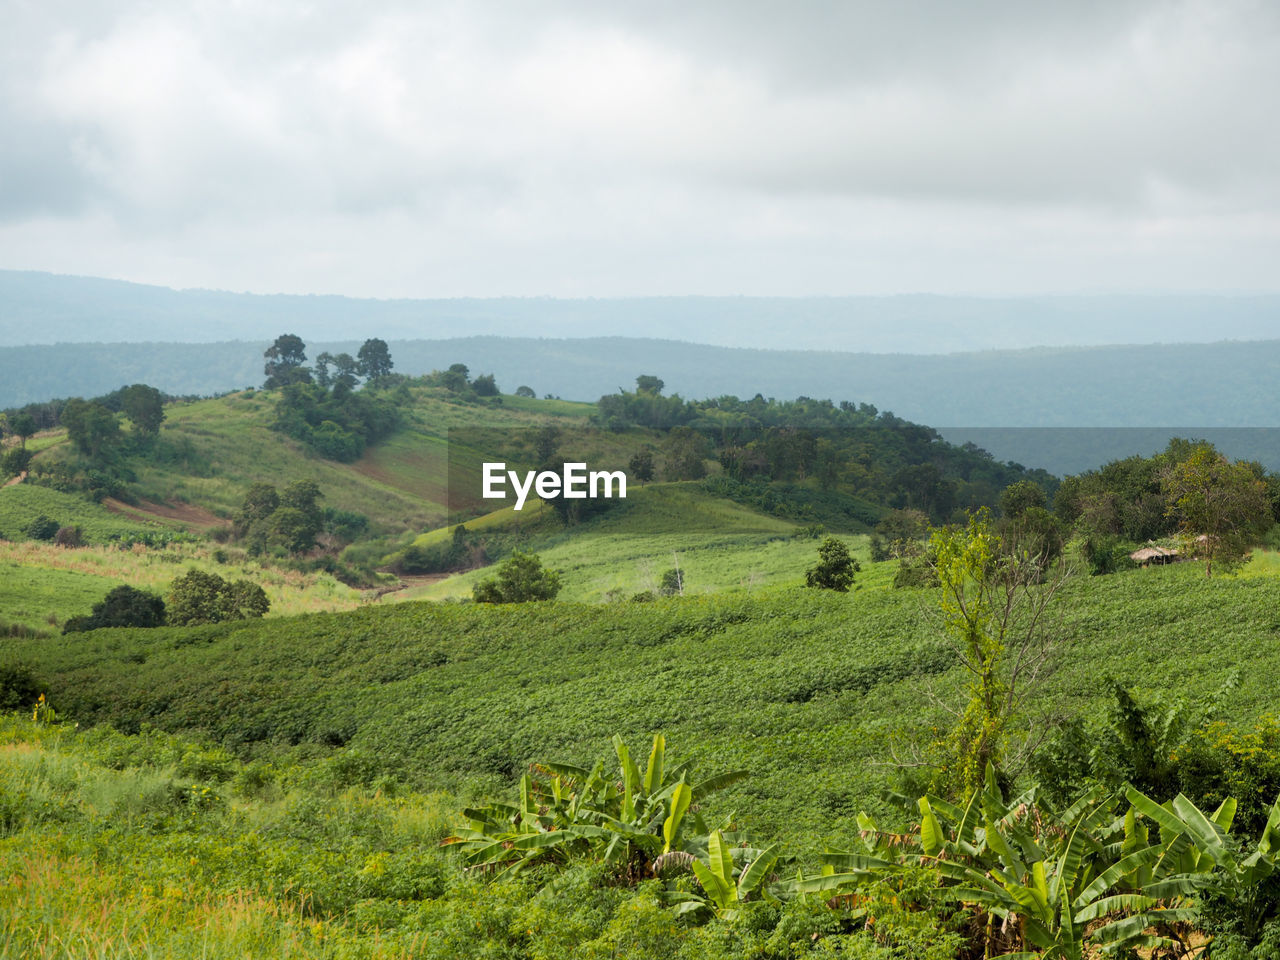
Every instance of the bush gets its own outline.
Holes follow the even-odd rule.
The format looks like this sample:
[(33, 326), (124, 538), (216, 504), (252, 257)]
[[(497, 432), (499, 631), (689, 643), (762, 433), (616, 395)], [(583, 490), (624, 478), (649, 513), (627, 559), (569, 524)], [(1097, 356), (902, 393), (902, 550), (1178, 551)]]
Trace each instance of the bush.
[(809, 569), (806, 573), (806, 585), (811, 588), (828, 589), (840, 592), (847, 592), (854, 579), (854, 575), (860, 568), (856, 561), (851, 557), (845, 544), (835, 537), (827, 537), (819, 547), (819, 561), (816, 567)]
[(42, 514), (32, 520), (28, 525), (25, 532), (30, 539), (44, 541), (48, 541), (55, 537), (60, 528), (59, 523), (46, 515)]
[(552, 600), (561, 589), (560, 572), (543, 568), (541, 558), (535, 554), (522, 553), (517, 551), (499, 567), (497, 577), (479, 582), (473, 587), (473, 597), (477, 603), (515, 603)]
[(659, 591), (663, 596), (684, 595), (684, 574), (677, 568), (665, 570), (660, 579)]
[(0, 665), (0, 710), (28, 709), (35, 703), (41, 691), (40, 684), (30, 669), (21, 665)]
[(79, 547), (83, 545), (83, 539), (82, 528), (77, 525), (67, 525), (59, 528), (53, 538), (56, 545), (64, 547)]
[(1129, 555), (1135, 549), (1133, 544), (1111, 536), (1091, 535), (1079, 543), (1080, 553), (1088, 567), (1091, 575), (1104, 575), (1127, 569), (1133, 569), (1136, 565)]
[(15, 476), (26, 470), (29, 465), (33, 455), (31, 451), (21, 447), (14, 447), (4, 453), (0, 460), (0, 476)]
[(246, 580), (230, 582), (215, 574), (205, 573), (192, 567), (185, 575), (174, 580), (170, 587), (168, 615), (169, 624), (184, 626), (263, 617), (269, 611), (270, 602), (261, 587)]
[(158, 595), (123, 585), (109, 591), (101, 602), (95, 604), (90, 615), (70, 618), (64, 626), (63, 633), (67, 634), (107, 627), (130, 627), (149, 628), (163, 626), (166, 621), (164, 601)]

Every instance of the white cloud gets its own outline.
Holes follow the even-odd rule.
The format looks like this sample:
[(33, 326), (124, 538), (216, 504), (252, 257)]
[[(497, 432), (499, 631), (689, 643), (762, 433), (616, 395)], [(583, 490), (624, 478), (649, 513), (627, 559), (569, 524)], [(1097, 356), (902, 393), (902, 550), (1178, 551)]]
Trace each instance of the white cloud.
[(664, 3), (438, 4), (188, 3), (22, 6), (0, 48), (0, 123), (22, 135), (0, 161), (0, 266), (101, 274), (176, 285), (383, 295), (889, 292), (903, 290), (1006, 292), (1099, 289), (1271, 289), (1280, 234), (1280, 134), (1271, 120), (1280, 88), (1279, 21), (1271, 3), (881, 4)]

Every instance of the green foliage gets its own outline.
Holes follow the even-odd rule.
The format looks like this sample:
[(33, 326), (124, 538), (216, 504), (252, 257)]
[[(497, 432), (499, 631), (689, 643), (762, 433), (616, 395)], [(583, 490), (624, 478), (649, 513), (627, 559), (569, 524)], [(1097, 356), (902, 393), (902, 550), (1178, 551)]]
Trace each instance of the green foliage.
[(816, 566), (806, 571), (806, 587), (831, 590), (844, 593), (848, 591), (853, 582), (855, 574), (860, 568), (856, 561), (852, 558), (844, 542), (834, 537), (826, 537), (818, 549), (819, 559)]
[(473, 589), (474, 600), (480, 603), (521, 603), (554, 599), (561, 586), (561, 577), (558, 571), (543, 568), (541, 558), (537, 555), (516, 551), (500, 566), (496, 577), (478, 582)]
[(36, 676), (30, 668), (20, 663), (0, 664), (0, 711), (23, 710), (34, 705), (43, 688)]
[(627, 472), (629, 477), (640, 483), (646, 483), (652, 481), (655, 475), (655, 463), (651, 450), (643, 449), (634, 454), (629, 461)]
[(1026, 748), (1015, 744), (1014, 726), (1020, 723), (1025, 699), (1053, 653), (1053, 639), (1047, 632), (1045, 611), (1067, 575), (1061, 567), (1046, 581), (1043, 557), (1011, 551), (994, 530), (987, 512), (972, 514), (966, 527), (935, 530), (930, 540), (933, 567), (940, 584), (941, 627), (967, 676), (965, 705), (955, 726), (938, 742), (937, 783), (953, 795), (968, 797), (981, 787), (984, 772), (991, 766), (1002, 770), (1010, 754)]
[(876, 524), (870, 541), (871, 557), (873, 562), (919, 556), (922, 551), (921, 541), (928, 536), (928, 517), (919, 510), (895, 510), (888, 514)]
[(605, 774), (603, 759), (589, 769), (565, 763), (538, 763), (535, 770), (544, 780), (525, 773), (521, 778), (518, 804), (493, 803), (463, 811), (470, 827), (450, 839), (471, 867), (482, 868), (499, 878), (517, 874), (536, 864), (550, 862), (562, 866), (574, 858), (592, 857), (613, 865), (622, 876), (633, 881), (641, 877), (691, 867), (694, 852), (720, 849), (724, 838), (714, 839), (693, 803), (745, 777), (745, 771), (735, 771), (695, 780), (691, 761), (672, 765), (666, 761), (665, 737), (656, 734), (643, 774), (620, 736), (612, 739), (619, 768), (617, 774)]
[(325, 527), (324, 515), (317, 501), (323, 496), (317, 484), (309, 480), (295, 480), (280, 493), (270, 484), (259, 482), (249, 488), (236, 519), (236, 532), (249, 544), (251, 551), (260, 552), (268, 545), (278, 546), (291, 553), (304, 553), (315, 547), (316, 539)]
[(1182, 795), (1162, 807), (1131, 786), (1123, 794), (1130, 804), (1128, 812), (1117, 816), (1116, 806), (1121, 797), (1099, 786), (1084, 791), (1060, 814), (1042, 804), (1033, 789), (1006, 802), (992, 767), (987, 768), (984, 786), (961, 808), (935, 797), (921, 797), (917, 805), (921, 818), (917, 832), (905, 836), (885, 834), (870, 817), (861, 817), (863, 851), (824, 854), (825, 874), (798, 881), (801, 890), (853, 889), (871, 878), (893, 877), (910, 864), (928, 864), (947, 885), (950, 898), (1007, 923), (986, 925), (977, 944), (986, 955), (1032, 951), (1039, 957), (1083, 958), (1087, 946), (1104, 945), (1109, 950), (1128, 951), (1138, 947), (1183, 949), (1176, 928), (1195, 914), (1188, 902), (1207, 876), (1217, 873), (1233, 891), (1252, 889), (1272, 875), (1280, 818), (1278, 803), (1257, 845), (1247, 856), (1237, 856), (1228, 840), (1236, 803), (1230, 800), (1208, 816)]
[(1187, 457), (1168, 467), (1161, 475), (1162, 491), (1168, 504), (1167, 513), (1178, 518), (1187, 552), (1193, 549), (1205, 562), (1206, 576), (1211, 576), (1215, 560), (1222, 569), (1230, 570), (1248, 559), (1249, 548), (1256, 544), (1274, 520), (1266, 485), (1247, 464), (1230, 462), (1206, 443), (1195, 447)]
[(275, 389), (298, 383), (309, 383), (311, 379), (310, 371), (302, 366), (306, 359), (304, 342), (296, 334), (282, 334), (274, 342), (263, 354), (267, 361), (263, 369), (267, 378), (264, 384), (264, 389)]
[(124, 414), (131, 422), (135, 430), (143, 437), (152, 438), (158, 434), (165, 416), (163, 395), (158, 389), (144, 384), (135, 384), (123, 389), (121, 399), (121, 408)]
[(201, 571), (193, 567), (171, 584), (168, 597), (167, 614), (169, 624), (177, 626), (189, 626), (263, 617), (269, 611), (269, 601), (261, 587), (246, 580), (228, 582), (218, 575)]
[(67, 428), (67, 435), (78, 451), (91, 462), (100, 463), (110, 459), (121, 439), (120, 425), (112, 411), (96, 401), (86, 401), (76, 398), (68, 401), (61, 414), (61, 424)]
[(16, 476), (27, 469), (33, 456), (32, 452), (28, 450), (24, 446), (9, 448), (0, 457), (0, 476), (7, 477)]
[(412, 544), (399, 555), (397, 567), (401, 572), (412, 574), (425, 574), (460, 571), (474, 568), (484, 564), (486, 557), (485, 550), (479, 539), (468, 531), (465, 525), (459, 524), (453, 528), (452, 536), (447, 540), (424, 545)]
[(279, 493), (273, 484), (259, 481), (251, 485), (246, 493), (236, 520), (237, 533), (243, 537), (254, 524), (267, 520), (280, 504)]
[(24, 450), (26, 441), (37, 432), (37, 427), (34, 419), (30, 413), (20, 412), (9, 417), (8, 421), (9, 431), (20, 438)]
[(101, 602), (94, 605), (89, 615), (71, 618), (64, 626), (63, 634), (82, 632), (107, 627), (130, 627), (149, 628), (162, 626), (166, 622), (165, 603), (160, 596), (126, 585), (121, 585), (110, 590)]
[(379, 338), (370, 338), (364, 342), (357, 353), (358, 367), (359, 374), (369, 380), (375, 380), (389, 375), (392, 371), (394, 365), (386, 342)]
[(1097, 534), (1090, 534), (1075, 542), (1080, 556), (1084, 561), (1090, 574), (1094, 576), (1110, 574), (1118, 571), (1134, 569), (1137, 565), (1130, 556), (1136, 545), (1112, 536)]
[(56, 534), (59, 528), (58, 522), (45, 514), (40, 514), (31, 520), (24, 531), (27, 537), (33, 540), (52, 540)]
[(664, 571), (660, 578), (658, 586), (659, 593), (664, 596), (684, 595), (685, 584), (683, 572), (678, 568), (671, 568)]
[(1044, 489), (1033, 480), (1019, 480), (1005, 488), (1000, 494), (999, 505), (1001, 515), (1012, 520), (1020, 519), (1029, 508), (1045, 508), (1047, 501)]
[(341, 462), (353, 462), (361, 456), (367, 446), (389, 435), (401, 421), (395, 404), (366, 390), (355, 392), (350, 382), (340, 374), (329, 391), (319, 384), (294, 382), (284, 386), (275, 411), (275, 429), (308, 445), (323, 457)]

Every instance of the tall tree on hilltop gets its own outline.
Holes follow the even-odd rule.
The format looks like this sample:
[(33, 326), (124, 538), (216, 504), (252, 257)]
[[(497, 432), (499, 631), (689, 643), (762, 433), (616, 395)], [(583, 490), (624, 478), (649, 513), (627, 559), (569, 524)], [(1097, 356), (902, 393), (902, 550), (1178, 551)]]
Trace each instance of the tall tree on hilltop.
[(650, 375), (641, 375), (636, 378), (637, 393), (650, 394), (656, 396), (660, 395), (665, 385), (664, 381), (656, 376)]
[(264, 384), (264, 389), (272, 389), (299, 382), (311, 382), (311, 372), (302, 364), (306, 361), (305, 344), (301, 338), (293, 334), (285, 334), (278, 337), (272, 345), (263, 353), (267, 361), (263, 368), (268, 380)]
[(163, 396), (159, 390), (146, 384), (135, 384), (126, 388), (122, 393), (121, 404), (123, 412), (139, 433), (147, 437), (155, 437), (165, 417)]
[(369, 380), (374, 380), (392, 373), (393, 364), (387, 343), (379, 338), (371, 338), (366, 340), (359, 350), (357, 356), (359, 374)]

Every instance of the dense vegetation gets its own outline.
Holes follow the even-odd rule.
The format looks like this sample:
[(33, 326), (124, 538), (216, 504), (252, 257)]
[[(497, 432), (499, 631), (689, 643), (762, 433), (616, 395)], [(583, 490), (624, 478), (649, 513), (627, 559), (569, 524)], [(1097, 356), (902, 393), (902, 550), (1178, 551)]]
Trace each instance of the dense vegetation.
[[(1015, 950), (1077, 959), (1104, 940), (1117, 956), (1140, 947), (1179, 957), (1208, 937), (1219, 960), (1263, 955), (1280, 936), (1274, 857), (1280, 846), (1280, 729), (1266, 715), (1274, 681), (1275, 559), (1266, 553), (1230, 577), (1275, 521), (1280, 487), (1268, 471), (1192, 441), (1064, 481), (946, 443), (933, 431), (862, 405), (727, 398), (687, 403), (651, 374), (593, 406), (498, 393), (497, 381), (457, 363), (419, 379), (395, 375), (385, 343), (306, 361), (302, 340), (286, 334), (266, 354), (269, 389), (194, 403), (170, 403), (145, 385), (63, 407), (58, 431), (42, 431), (20, 410), (6, 420), (30, 476), (0, 492), (0, 559), (12, 573), (0, 588), (0, 664), (0, 708), (32, 712), (3, 726), (0, 860), (20, 881), (3, 902), (0, 949), (25, 955), (66, 955), (56, 923), (99, 953), (364, 956), (974, 957)], [(600, 510), (573, 509), (562, 497), (482, 514), (444, 491), (490, 456), (551, 468), (570, 457), (635, 471), (634, 495)], [(292, 605), (277, 609), (270, 581), (377, 564), (390, 551), (400, 571), (476, 569), (413, 590), (479, 602), (371, 606), (379, 590), (341, 596), (350, 612), (287, 617), (327, 582), (296, 579)], [(367, 437), (351, 415), (384, 399), (396, 405), (395, 426), (346, 465), (318, 437)], [(1137, 570), (1119, 561), (1144, 536), (1205, 561)], [(433, 518), (390, 521), (407, 503)]]
[[(566, 951), (602, 937), (615, 950), (635, 910), (651, 919), (660, 955), (714, 956), (712, 941), (784, 958), (865, 937), (865, 950), (956, 953), (965, 920), (939, 899), (926, 875), (863, 877), (867, 909), (828, 911), (831, 890), (752, 908), (736, 920), (719, 905), (680, 921), (659, 886), (618, 884), (612, 867), (574, 856), (554, 885), (543, 869), (496, 884), (465, 875), (456, 859), (427, 847), (466, 825), (449, 813), (485, 796), (506, 798), (530, 763), (553, 761), (590, 769), (614, 732), (638, 752), (662, 730), (673, 754), (695, 760), (705, 775), (742, 768), (750, 773), (700, 809), (709, 832), (732, 810), (757, 850), (773, 845), (816, 878), (821, 849), (860, 850), (864, 811), (888, 834), (917, 822), (900, 802), (881, 799), (882, 788), (907, 785), (888, 761), (893, 743), (926, 741), (948, 714), (923, 696), (927, 687), (946, 699), (963, 695), (963, 674), (920, 603), (935, 594), (891, 590), (892, 562), (866, 567), (850, 594), (813, 590), (591, 606), (558, 603), (510, 607), (410, 605), (340, 615), (174, 629), (97, 631), (35, 646), (9, 640), (4, 658), (18, 657), (63, 714), (85, 724), (107, 721), (137, 736), (65, 747), (85, 771), (65, 784), (106, 776), (93, 752), (109, 744), (124, 777), (178, 785), (137, 816), (139, 836), (166, 838), (136, 867), (92, 854), (95, 822), (78, 787), (62, 791), (56, 828), (27, 786), (15, 794), (14, 836), (61, 836), (52, 848), (144, 885), (185, 856), (208, 858), (192, 899), (248, 890), (271, 928), (290, 913), (290, 895), (313, 901), (302, 914), (327, 919), (330, 936), (358, 941), (377, 929), (387, 946), (456, 922), (455, 910), (481, 921), (480, 941), (524, 957), (554, 928)], [(1070, 581), (1061, 594), (1064, 654), (1040, 693), (1045, 710), (1077, 719), (1053, 738), (1034, 774), (1046, 812), (1091, 775), (1104, 784), (1130, 780), (1158, 801), (1182, 792), (1208, 813), (1227, 795), (1240, 800), (1236, 834), (1255, 836), (1280, 785), (1280, 768), (1265, 750), (1280, 734), (1261, 718), (1270, 702), (1276, 582), (1271, 576), (1209, 580), (1189, 564)], [(569, 912), (597, 904), (572, 930), (499, 921), (530, 900)], [(402, 846), (379, 818), (425, 805), (435, 819), (430, 841)], [(310, 825), (267, 832), (249, 849), (246, 823), (271, 823), (302, 803)], [(280, 874), (273, 845), (307, 837), (315, 852)], [(436, 878), (428, 886), (380, 888), (373, 879), (425, 870)], [(157, 739), (151, 725), (221, 745), (221, 750)], [(192, 785), (210, 790), (207, 811), (192, 808)], [(157, 771), (148, 750), (187, 774)], [(387, 872), (361, 873), (382, 850)], [(878, 936), (864, 926), (868, 914), (884, 922)], [(422, 799), (411, 792), (445, 791), (450, 799)], [(325, 858), (325, 869), (309, 874), (311, 857)], [(1121, 687), (1098, 685), (1098, 676), (1114, 676)]]

